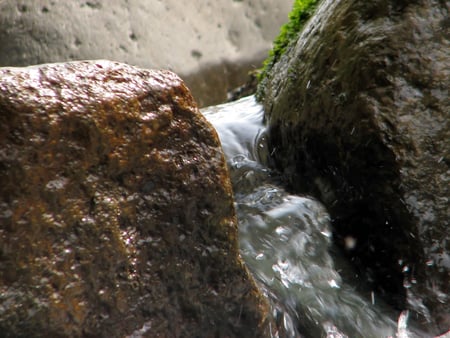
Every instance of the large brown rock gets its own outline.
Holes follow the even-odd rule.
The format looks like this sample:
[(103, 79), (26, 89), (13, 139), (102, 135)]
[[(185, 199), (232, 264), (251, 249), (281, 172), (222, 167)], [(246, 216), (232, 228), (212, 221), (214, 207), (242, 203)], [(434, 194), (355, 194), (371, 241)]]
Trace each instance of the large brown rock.
[(179, 77), (168, 71), (145, 70), (107, 61), (89, 61), (24, 68), (0, 68), (0, 336), (5, 337), (122, 337), (126, 335), (156, 337), (219, 336), (236, 337), (263, 336), (267, 327), (267, 306), (238, 255), (236, 220), (229, 177), (216, 133), (199, 112), (191, 95)]
[(225, 101), (227, 91), (240, 85), (246, 81), (248, 72), (261, 64), (281, 26), (286, 20), (292, 5), (292, 0), (217, 0), (213, 1), (197, 0), (184, 1), (174, 0), (132, 0), (87, 1), (83, 0), (61, 1), (37, 0), (1, 0), (0, 5), (0, 66), (25, 66), (44, 63), (91, 59), (106, 59), (123, 62), (145, 68), (159, 68), (172, 70), (185, 80), (200, 106)]
[(284, 175), (291, 189), (316, 195), (327, 205), (333, 218), (336, 239), (370, 284), (367, 293), (375, 289), (375, 297), (381, 297), (399, 309), (413, 308), (434, 332), (443, 331), (450, 326), (450, 256), (449, 208), (450, 186), (450, 103), (448, 97), (450, 85), (450, 63), (448, 1), (394, 1), (334, 0), (322, 2), (312, 20), (307, 24), (296, 42), (274, 67), (260, 87), (260, 96), (264, 102), (270, 133), (271, 149), (275, 165)]

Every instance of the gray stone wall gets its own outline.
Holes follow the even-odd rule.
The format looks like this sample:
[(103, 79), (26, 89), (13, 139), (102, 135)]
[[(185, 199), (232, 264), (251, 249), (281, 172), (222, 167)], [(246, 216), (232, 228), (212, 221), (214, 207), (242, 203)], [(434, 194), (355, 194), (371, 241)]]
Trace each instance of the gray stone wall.
[(226, 92), (245, 81), (247, 72), (252, 68), (259, 67), (280, 27), (286, 20), (294, 0), (233, 0), (211, 1), (199, 0), (189, 1), (163, 0), (141, 1), (137, 0), (85, 1), (56, 1), (42, 0), (28, 1), (4, 0), (0, 3), (0, 66), (23, 66), (43, 63), (90, 59), (107, 59), (124, 62), (146, 68), (170, 69), (184, 78), (200, 105), (210, 104), (224, 100)]

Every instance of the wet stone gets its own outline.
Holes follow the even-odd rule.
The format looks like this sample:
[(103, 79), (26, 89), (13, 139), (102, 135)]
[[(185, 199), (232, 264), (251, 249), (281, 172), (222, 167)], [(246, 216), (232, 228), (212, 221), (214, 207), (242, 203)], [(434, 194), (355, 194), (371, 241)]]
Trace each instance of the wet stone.
[(242, 263), (238, 253), (236, 220), (229, 177), (216, 133), (199, 112), (193, 98), (179, 77), (168, 71), (145, 70), (110, 61), (86, 61), (21, 68), (0, 68), (0, 332), (7, 337), (41, 336), (46, 337), (121, 337), (134, 334), (140, 336), (265, 336), (268, 328), (267, 305)]
[(259, 88), (259, 95), (264, 105), (269, 126), (270, 150), (275, 166), (280, 170), (290, 190), (314, 195), (324, 202), (332, 216), (335, 241), (357, 268), (367, 294), (372, 291), (399, 312), (408, 308), (413, 311), (416, 324), (435, 334), (446, 332), (450, 325), (450, 266), (448, 257), (450, 252), (449, 221), (449, 172), (450, 136), (448, 91), (450, 84), (448, 24), (448, 3), (440, 1), (340, 1), (324, 0), (300, 35), (274, 67)]

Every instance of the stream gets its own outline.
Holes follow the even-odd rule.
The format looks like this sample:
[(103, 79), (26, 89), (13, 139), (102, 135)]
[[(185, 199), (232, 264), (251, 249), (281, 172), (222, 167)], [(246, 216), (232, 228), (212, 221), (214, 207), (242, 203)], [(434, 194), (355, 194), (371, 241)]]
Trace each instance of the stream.
[(241, 255), (258, 284), (270, 301), (273, 315), (281, 329), (278, 334), (274, 333), (273, 337), (325, 337), (329, 338), (348, 337), (424, 337), (407, 327), (408, 312), (404, 311), (399, 315), (382, 303), (373, 292), (367, 299), (355, 291), (356, 287), (343, 282), (342, 275), (351, 275), (352, 269), (333, 246), (329, 215), (321, 203), (311, 197), (291, 195), (278, 184), (276, 175), (265, 164), (268, 157), (262, 107), (252, 95), (234, 102), (202, 109), (202, 113), (216, 127), (229, 167), (235, 195), (235, 201), (238, 217)]

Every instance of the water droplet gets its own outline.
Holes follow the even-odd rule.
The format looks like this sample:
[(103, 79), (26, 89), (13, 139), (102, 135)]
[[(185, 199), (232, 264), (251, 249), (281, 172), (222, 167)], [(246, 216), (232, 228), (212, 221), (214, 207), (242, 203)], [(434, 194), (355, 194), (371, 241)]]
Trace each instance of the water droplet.
[(344, 239), (344, 243), (345, 247), (347, 250), (351, 250), (355, 248), (357, 243), (357, 239), (351, 236), (346, 236)]
[(328, 229), (325, 229), (320, 232), (323, 236), (324, 236), (328, 238), (331, 238), (332, 236), (331, 230), (330, 232)]
[(328, 284), (333, 288), (340, 288), (340, 287), (334, 279), (332, 279), (328, 281)]
[(255, 258), (256, 260), (260, 260), (264, 259), (264, 254), (263, 253), (259, 253)]

